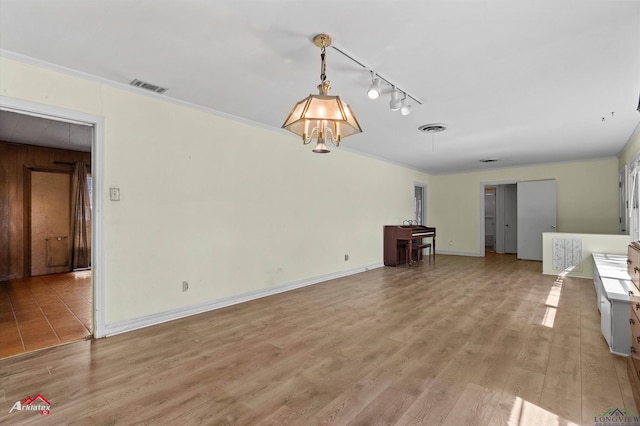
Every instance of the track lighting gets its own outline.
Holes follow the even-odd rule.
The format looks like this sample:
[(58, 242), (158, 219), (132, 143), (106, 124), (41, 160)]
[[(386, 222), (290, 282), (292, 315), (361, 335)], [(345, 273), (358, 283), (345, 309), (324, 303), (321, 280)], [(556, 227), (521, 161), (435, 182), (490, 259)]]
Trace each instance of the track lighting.
[(372, 83), (369, 87), (367, 93), (368, 97), (371, 99), (376, 99), (379, 97), (381, 90), (381, 82), (379, 78), (375, 77), (375, 73), (371, 70), (372, 79)]
[(412, 104), (411, 106), (408, 102), (406, 92), (405, 95), (401, 102), (400, 113), (404, 116), (411, 114), (412, 110)]
[(401, 105), (400, 93), (396, 90), (395, 86), (392, 87), (392, 88), (390, 104), (389, 103), (391, 111), (396, 111), (400, 109)]
[[(395, 111), (400, 110), (402, 115), (409, 115), (412, 111), (412, 106), (409, 102), (415, 104), (422, 105), (423, 103), (420, 99), (406, 90), (400, 87), (391, 79), (375, 71), (363, 61), (345, 50), (341, 47), (336, 46), (334, 42), (325, 45), (331, 48), (361, 67), (367, 70), (371, 78), (371, 83), (367, 90), (367, 96), (371, 99), (377, 99), (381, 94), (383, 90), (387, 92), (387, 85), (391, 88), (390, 110)], [(357, 133), (361, 131), (354, 118), (354, 123), (344, 123), (349, 124), (353, 127), (349, 134)], [(402, 93), (404, 98), (399, 98)], [(342, 137), (348, 136), (343, 133)], [(322, 150), (317, 152), (323, 152)]]

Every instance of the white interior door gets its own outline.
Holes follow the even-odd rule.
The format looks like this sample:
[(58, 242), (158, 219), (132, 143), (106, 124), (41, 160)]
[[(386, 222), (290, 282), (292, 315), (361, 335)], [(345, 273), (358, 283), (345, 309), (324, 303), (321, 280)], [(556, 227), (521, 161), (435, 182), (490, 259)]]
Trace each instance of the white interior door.
[(517, 236), (517, 255), (518, 259), (542, 261), (542, 232), (556, 232), (556, 180), (541, 180), (539, 181), (517, 182)]

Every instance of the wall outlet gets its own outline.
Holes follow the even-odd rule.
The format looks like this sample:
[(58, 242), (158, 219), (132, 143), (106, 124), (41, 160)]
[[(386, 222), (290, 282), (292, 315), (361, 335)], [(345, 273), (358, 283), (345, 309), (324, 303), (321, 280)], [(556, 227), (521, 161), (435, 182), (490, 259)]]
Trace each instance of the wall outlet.
[(349, 260), (349, 254), (345, 254), (344, 256), (344, 260), (347, 261)]
[(182, 284), (182, 292), (186, 292), (189, 288), (189, 283), (187, 281), (183, 281)]

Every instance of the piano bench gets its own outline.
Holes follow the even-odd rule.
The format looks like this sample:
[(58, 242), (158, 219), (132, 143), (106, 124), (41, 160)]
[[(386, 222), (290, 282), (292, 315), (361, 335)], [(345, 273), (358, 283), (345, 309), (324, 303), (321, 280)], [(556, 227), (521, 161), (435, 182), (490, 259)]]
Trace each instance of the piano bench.
[(427, 248), (429, 249), (428, 258), (430, 264), (431, 260), (432, 250), (432, 245), (429, 243), (422, 243), (418, 244), (412, 245), (412, 250), (414, 253), (412, 253), (412, 259), (416, 259), (418, 261), (423, 260), (423, 251), (426, 247)]

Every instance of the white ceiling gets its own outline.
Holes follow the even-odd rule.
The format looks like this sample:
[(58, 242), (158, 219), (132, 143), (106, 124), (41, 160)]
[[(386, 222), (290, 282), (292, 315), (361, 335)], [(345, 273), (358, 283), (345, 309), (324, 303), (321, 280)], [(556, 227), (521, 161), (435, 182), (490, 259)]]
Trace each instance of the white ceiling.
[[(435, 174), (615, 156), (622, 150), (640, 120), (637, 109), (640, 92), (640, 2), (611, 0), (434, 0), (330, 0), (316, 1), (290, 0), (139, 0), (135, 1), (37, 0), (0, 0), (0, 47), (6, 56), (22, 55), (123, 84), (137, 78), (169, 89), (163, 96), (198, 105), (278, 129), (295, 103), (316, 90), (320, 72), (319, 49), (310, 41), (316, 33), (325, 32), (335, 38), (333, 43), (422, 101), (408, 117), (388, 110), (389, 93), (372, 102), (365, 94), (370, 81), (369, 72), (331, 48), (327, 49), (327, 75), (333, 86), (332, 93), (350, 104), (363, 129), (363, 133), (344, 139), (339, 149), (351, 150)], [(447, 131), (428, 135), (417, 127), (430, 123), (447, 123)], [(292, 134), (283, 131), (283, 143), (301, 143)], [(479, 159), (496, 158), (498, 162), (483, 164)]]

